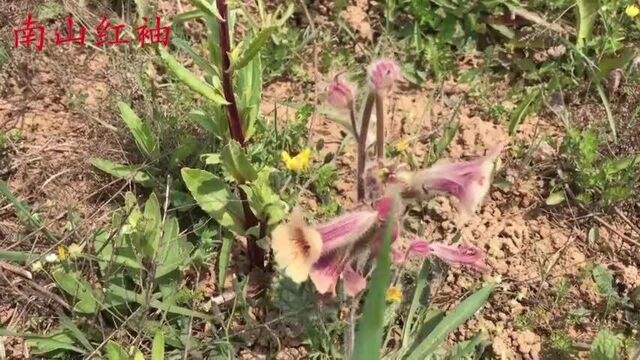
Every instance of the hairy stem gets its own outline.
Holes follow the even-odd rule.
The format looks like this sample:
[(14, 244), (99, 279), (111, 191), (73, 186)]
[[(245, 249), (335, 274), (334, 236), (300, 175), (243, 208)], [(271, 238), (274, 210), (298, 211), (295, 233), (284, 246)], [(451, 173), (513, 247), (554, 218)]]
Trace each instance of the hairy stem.
[[(229, 126), (231, 137), (239, 143), (242, 147), (246, 147), (245, 139), (242, 126), (242, 122), (237, 105), (233, 87), (233, 73), (230, 68), (231, 64), (229, 53), (231, 52), (230, 37), (228, 22), (228, 12), (226, 0), (216, 0), (216, 4), (219, 12), (223, 20), (220, 23), (220, 42), (222, 61), (223, 90), (225, 99), (229, 104), (227, 105)], [(258, 246), (256, 237), (252, 235), (247, 235), (247, 251), (249, 260), (253, 267), (264, 268), (265, 251)], [(247, 195), (243, 189), (238, 187), (239, 198), (242, 204), (245, 222), (244, 227), (247, 230), (255, 226), (260, 224), (260, 222), (251, 209), (248, 200)]]
[(358, 202), (364, 200), (365, 193), (364, 182), (364, 174), (366, 157), (367, 147), (366, 145), (369, 125), (375, 99), (375, 91), (372, 90), (368, 95), (365, 103), (359, 136), (357, 156), (357, 198)]
[(352, 129), (353, 135), (357, 143), (359, 143), (359, 136), (357, 128), (356, 119), (356, 115), (355, 106), (352, 101), (350, 108), (350, 118)]
[(229, 126), (232, 138), (240, 143), (241, 146), (245, 147), (245, 139), (242, 127), (242, 123), (235, 97), (233, 89), (233, 74), (230, 70), (231, 63), (229, 55), (231, 51), (230, 46), (230, 38), (228, 22), (228, 13), (226, 0), (216, 0), (218, 10), (223, 20), (220, 23), (220, 42), (223, 70), (222, 72), (224, 97), (229, 104), (227, 105)]
[(376, 141), (376, 155), (378, 160), (382, 160), (384, 157), (384, 146), (385, 142), (384, 139), (384, 116), (383, 99), (382, 95), (377, 91), (375, 100), (376, 106), (376, 130), (377, 134)]

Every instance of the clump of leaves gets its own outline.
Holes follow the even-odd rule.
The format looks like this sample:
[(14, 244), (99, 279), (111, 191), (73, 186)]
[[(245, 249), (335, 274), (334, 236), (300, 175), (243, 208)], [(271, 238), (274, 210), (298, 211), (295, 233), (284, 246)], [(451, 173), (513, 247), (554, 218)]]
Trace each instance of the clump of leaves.
[[(618, 158), (607, 155), (598, 133), (592, 129), (581, 130), (569, 128), (562, 147), (562, 153), (564, 168), (567, 172), (561, 180), (561, 184), (567, 184), (575, 194), (578, 201), (585, 205), (594, 205), (598, 207), (609, 207), (630, 198), (634, 195), (635, 184), (640, 173), (640, 155)], [(555, 199), (564, 200), (563, 189), (558, 192), (552, 193), (548, 201), (557, 203)]]

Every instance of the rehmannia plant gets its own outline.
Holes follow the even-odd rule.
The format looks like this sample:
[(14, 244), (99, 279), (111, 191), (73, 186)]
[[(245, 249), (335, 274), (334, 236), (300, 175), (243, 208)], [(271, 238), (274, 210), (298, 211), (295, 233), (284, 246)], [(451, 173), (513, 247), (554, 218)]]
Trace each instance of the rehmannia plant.
[[(457, 206), (461, 223), (476, 212), (489, 192), (494, 164), (503, 147), (499, 145), (489, 151), (485, 156), (474, 160), (456, 162), (441, 160), (428, 168), (412, 172), (404, 169), (403, 164), (391, 164), (384, 158), (384, 104), (397, 81), (402, 77), (400, 67), (392, 60), (385, 59), (375, 61), (369, 66), (367, 92), (362, 109), (358, 111), (356, 102), (357, 94), (356, 86), (341, 74), (333, 78), (327, 89), (327, 101), (331, 106), (348, 114), (357, 151), (357, 208), (344, 214), (315, 225), (306, 224), (301, 209), (295, 208), (289, 217), (289, 221), (276, 227), (271, 234), (274, 259), (279, 269), (294, 282), (300, 283), (310, 279), (319, 293), (335, 295), (337, 282), (342, 279), (346, 295), (353, 296), (359, 294), (366, 286), (365, 265), (375, 259), (382, 246), (383, 234), (389, 219), (394, 219), (392, 241), (392, 257), (395, 263), (401, 265), (410, 257), (427, 257), (432, 255), (453, 266), (463, 266), (477, 272), (488, 271), (483, 252), (472, 246), (457, 246), (415, 238), (405, 242), (401, 226), (404, 210), (410, 202), (432, 197), (437, 194), (444, 194), (453, 198)], [(374, 143), (367, 140), (374, 104), (376, 111), (376, 138)], [(375, 159), (369, 159), (369, 147), (375, 143)], [(363, 114), (359, 122), (355, 117), (358, 113)], [(394, 202), (401, 204), (393, 208)]]

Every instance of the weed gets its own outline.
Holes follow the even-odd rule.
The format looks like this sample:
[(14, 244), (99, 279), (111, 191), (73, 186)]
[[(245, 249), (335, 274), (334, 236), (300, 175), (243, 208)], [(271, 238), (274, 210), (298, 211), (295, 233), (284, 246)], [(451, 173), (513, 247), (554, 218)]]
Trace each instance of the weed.
[(576, 351), (574, 342), (568, 335), (561, 333), (556, 333), (551, 335), (549, 340), (551, 349), (553, 349), (555, 355), (559, 358), (566, 359), (570, 359)]

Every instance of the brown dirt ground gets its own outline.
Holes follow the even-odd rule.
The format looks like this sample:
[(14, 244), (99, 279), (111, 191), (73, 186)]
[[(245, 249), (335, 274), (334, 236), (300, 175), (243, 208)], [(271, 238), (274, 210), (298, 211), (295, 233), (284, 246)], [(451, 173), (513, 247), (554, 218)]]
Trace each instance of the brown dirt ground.
[[(46, 219), (48, 228), (67, 235), (65, 241), (80, 241), (107, 220), (111, 208), (109, 196), (119, 190), (108, 178), (96, 173), (86, 161), (93, 156), (127, 162), (129, 145), (118, 142), (126, 137), (113, 113), (114, 94), (122, 96), (135, 94), (135, 87), (122, 89), (122, 80), (114, 77), (113, 54), (86, 49), (50, 47), (46, 52), (15, 51), (8, 69), (1, 75), (0, 102), (0, 130), (22, 131), (25, 140), (12, 144), (10, 161), (0, 169), (1, 178), (9, 183), (11, 189)], [(547, 179), (519, 166), (511, 151), (504, 151), (499, 176), (514, 184), (506, 190), (494, 188), (479, 214), (462, 228), (462, 240), (485, 249), (492, 272), (487, 278), (502, 278), (500, 289), (481, 313), (455, 334), (454, 339), (465, 339), (475, 331), (484, 330), (493, 339), (492, 348), (498, 359), (552, 359), (546, 339), (555, 332), (567, 330), (562, 320), (569, 310), (582, 307), (592, 309), (602, 302), (589, 278), (581, 272), (590, 261), (603, 264), (613, 271), (624, 290), (640, 286), (638, 250), (623, 241), (615, 231), (633, 237), (631, 229), (620, 219), (608, 219), (614, 232), (600, 226), (600, 241), (590, 244), (585, 233), (585, 223), (570, 212), (542, 207), (547, 189)], [(531, 142), (536, 131), (556, 137), (561, 133), (556, 120), (547, 114), (529, 117), (515, 138), (509, 137), (505, 124), (497, 124), (466, 98), (467, 88), (450, 81), (445, 92), (435, 97), (436, 85), (428, 83), (422, 90), (403, 86), (396, 90), (387, 113), (389, 118), (388, 139), (391, 146), (401, 139), (410, 139), (415, 156), (422, 157), (430, 146), (429, 135), (440, 132), (452, 117), (457, 100), (465, 100), (459, 111), (460, 132), (447, 156), (458, 159), (481, 155), (494, 144), (505, 141), (514, 144)], [(53, 305), (23, 279), (9, 272), (2, 272), (0, 307), (0, 326), (43, 331), (52, 325), (52, 319), (35, 324), (38, 315), (51, 314)], [(48, 248), (54, 245), (41, 236), (28, 236), (6, 204), (0, 202), (0, 249)], [(476, 278), (453, 268), (434, 288), (434, 305), (448, 310), (479, 283)], [(284, 81), (270, 84), (265, 93), (263, 112), (268, 119), (278, 105), (278, 117), (288, 118), (295, 112), (279, 104), (292, 99), (302, 102), (318, 99), (318, 94), (294, 95), (304, 93), (298, 84)], [(430, 241), (451, 241), (457, 229), (453, 207), (447, 200), (437, 199), (433, 204), (432, 222), (423, 218)], [(354, 205), (354, 152), (352, 146), (340, 161), (339, 176), (341, 180), (336, 186), (340, 201), (346, 209)], [(603, 321), (595, 311), (589, 320), (568, 326), (568, 336), (580, 343), (589, 344), (599, 325), (606, 321), (620, 323), (624, 314), (619, 312)], [(367, 21), (366, 2), (359, 1), (347, 7), (341, 17), (355, 28), (362, 39), (370, 39), (372, 26)], [(321, 137), (329, 149), (335, 149), (343, 136), (338, 126), (324, 118), (316, 117), (312, 126), (311, 145)], [(0, 341), (12, 359), (28, 358), (28, 351), (18, 338), (6, 338)], [(306, 350), (293, 339), (277, 358), (288, 359), (306, 358)], [(75, 233), (65, 232), (67, 212), (74, 208), (84, 220)], [(535, 155), (532, 165), (543, 169), (553, 163), (555, 148)], [(554, 289), (562, 280), (572, 284), (567, 300), (561, 304), (554, 302)], [(528, 314), (537, 319), (534, 329), (519, 328), (514, 320)], [(19, 19), (14, 18), (0, 28), (4, 35)], [(160, 2), (163, 13), (176, 11), (166, 2)], [(11, 11), (18, 16), (37, 1)], [(73, 101), (79, 97), (85, 98), (79, 105)]]

